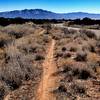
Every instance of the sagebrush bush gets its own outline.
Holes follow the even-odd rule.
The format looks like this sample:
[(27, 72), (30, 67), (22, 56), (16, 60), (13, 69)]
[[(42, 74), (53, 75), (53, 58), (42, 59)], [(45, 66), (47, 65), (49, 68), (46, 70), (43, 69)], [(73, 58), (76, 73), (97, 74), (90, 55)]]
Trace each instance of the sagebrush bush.
[(0, 48), (4, 47), (5, 46), (10, 43), (13, 39), (14, 38), (10, 36), (6, 33), (2, 32), (0, 32)]
[[(7, 49), (6, 51), (5, 60), (5, 64), (2, 65), (2, 67), (0, 67), (0, 73), (1, 71), (0, 76), (0, 80), (4, 81), (8, 87), (12, 90), (14, 90), (18, 88), (19, 88), (19, 85), (20, 87), (23, 81), (31, 80), (35, 80), (38, 74), (40, 73), (38, 69), (34, 66), (33, 65), (31, 61), (31, 56), (30, 58), (25, 55), (20, 53), (18, 49), (15, 47), (17, 46), (12, 44), (12, 46), (10, 45), (5, 49)], [(36, 71), (37, 69), (37, 73)]]
[(44, 57), (43, 56), (38, 54), (37, 56), (36, 54), (35, 60), (37, 61), (44, 60)]
[(18, 39), (19, 38), (23, 37), (25, 35), (34, 33), (35, 27), (34, 25), (34, 27), (31, 25), (27, 23), (26, 24), (18, 25), (14, 24), (16, 25), (9, 25), (3, 28), (2, 31), (12, 36), (13, 36)]
[(85, 35), (89, 38), (93, 39), (97, 39), (97, 38), (96, 34), (92, 31), (88, 30), (79, 30), (80, 33)]
[(4, 96), (9, 92), (9, 90), (5, 83), (1, 81), (0, 82), (0, 100), (4, 100)]
[(78, 52), (76, 55), (76, 56), (75, 60), (78, 61), (85, 61), (86, 63), (87, 59), (87, 53), (83, 52)]
[(10, 58), (9, 63), (8, 63), (4, 66), (2, 67), (0, 71), (2, 71), (0, 74), (0, 80), (4, 81), (7, 85), (9, 88), (13, 90), (14, 89), (16, 89), (21, 85), (22, 81), (32, 79), (32, 76), (34, 75), (32, 75), (34, 71), (33, 72), (32, 64), (31, 66), (30, 62), (23, 61), (25, 60), (25, 58), (15, 57), (14, 58)]
[(78, 94), (82, 95), (86, 94), (86, 88), (84, 86), (80, 86), (77, 84), (75, 84), (71, 86), (73, 90), (74, 94)]

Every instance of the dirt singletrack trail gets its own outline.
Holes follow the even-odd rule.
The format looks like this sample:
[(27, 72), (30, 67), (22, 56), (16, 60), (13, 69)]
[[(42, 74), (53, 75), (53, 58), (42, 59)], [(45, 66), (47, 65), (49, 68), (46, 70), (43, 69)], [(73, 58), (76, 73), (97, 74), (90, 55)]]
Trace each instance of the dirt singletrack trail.
[(52, 89), (56, 87), (56, 77), (53, 77), (52, 74), (56, 72), (57, 69), (55, 64), (53, 54), (54, 54), (55, 40), (52, 40), (49, 46), (47, 51), (47, 55), (43, 64), (43, 74), (42, 79), (39, 86), (38, 93), (38, 100), (56, 100), (56, 99), (52, 93), (51, 94)]

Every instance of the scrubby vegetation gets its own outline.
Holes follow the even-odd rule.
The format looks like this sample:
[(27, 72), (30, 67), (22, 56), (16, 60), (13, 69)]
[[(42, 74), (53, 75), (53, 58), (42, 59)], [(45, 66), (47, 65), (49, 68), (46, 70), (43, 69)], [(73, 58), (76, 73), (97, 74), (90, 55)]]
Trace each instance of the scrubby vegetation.
[(0, 100), (3, 100), (8, 94), (12, 97), (8, 99), (11, 100), (30, 100), (32, 99), (37, 100), (36, 97), (37, 96), (36, 92), (41, 79), (42, 79), (43, 69), (43, 63), (46, 58), (47, 51), (49, 44), (53, 38), (56, 42), (54, 50), (54, 58), (57, 68), (57, 70), (52, 76), (58, 77), (58, 85), (54, 90), (53, 88), (51, 92), (56, 96), (57, 100), (99, 100), (100, 98), (100, 44), (100, 40), (94, 32), (82, 29), (78, 30), (76, 30), (65, 28), (61, 28), (55, 27), (50, 24), (45, 24), (37, 25), (30, 22), (31, 23), (17, 24), (12, 24), (4, 27), (0, 27)]

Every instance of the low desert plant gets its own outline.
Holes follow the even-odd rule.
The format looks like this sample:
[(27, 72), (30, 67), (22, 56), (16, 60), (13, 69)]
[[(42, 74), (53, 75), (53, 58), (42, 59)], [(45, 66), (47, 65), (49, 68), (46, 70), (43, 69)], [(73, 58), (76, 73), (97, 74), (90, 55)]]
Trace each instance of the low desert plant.
[(60, 85), (57, 89), (52, 92), (55, 93), (66, 93), (67, 91), (66, 87), (64, 85)]
[[(20, 87), (23, 81), (31, 80), (35, 80), (39, 73), (37, 67), (34, 67), (31, 61), (31, 56), (30, 58), (23, 54), (19, 52), (17, 48), (16, 49), (16, 45), (10, 45), (5, 49), (7, 49), (6, 51), (5, 60), (5, 64), (2, 65), (2, 67), (0, 67), (0, 73), (1, 71), (0, 76), (0, 80), (1, 80), (12, 90), (14, 90)], [(37, 69), (37, 73), (36, 71)]]
[(34, 27), (31, 25), (26, 23), (26, 24), (19, 25), (13, 24), (15, 25), (9, 25), (3, 28), (2, 30), (3, 32), (15, 37), (17, 39), (23, 37), (24, 35), (34, 33)]
[(96, 34), (92, 31), (88, 30), (79, 30), (80, 34), (83, 34), (87, 36), (88, 38), (93, 39), (97, 39), (97, 38)]
[(84, 52), (78, 52), (76, 55), (75, 60), (78, 61), (87, 61), (87, 54)]
[(62, 50), (64, 52), (67, 50), (66, 47), (63, 47)]
[(0, 33), (0, 48), (2, 48), (8, 44), (9, 42), (10, 44), (10, 41), (14, 40), (12, 39), (14, 38), (5, 33), (1, 32)]
[(72, 84), (72, 88), (75, 93), (73, 94), (84, 94), (82, 95), (86, 94), (86, 88), (83, 86), (79, 86), (78, 84), (74, 84), (73, 86)]
[(36, 55), (35, 60), (38, 61), (46, 59), (41, 55), (37, 54), (39, 55)]
[(71, 47), (70, 50), (72, 52), (76, 52), (77, 50), (77, 48), (75, 47)]

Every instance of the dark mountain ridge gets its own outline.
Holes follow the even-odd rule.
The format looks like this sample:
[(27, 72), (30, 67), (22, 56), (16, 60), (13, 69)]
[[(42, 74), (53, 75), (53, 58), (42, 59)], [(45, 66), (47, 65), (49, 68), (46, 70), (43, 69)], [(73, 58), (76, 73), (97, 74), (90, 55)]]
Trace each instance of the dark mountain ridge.
[(100, 14), (95, 14), (82, 12), (78, 12), (66, 13), (55, 13), (50, 11), (39, 9), (26, 9), (22, 10), (16, 10), (12, 11), (0, 12), (0, 17), (9, 18), (14, 18), (19, 17), (29, 19), (75, 19), (80, 18), (81, 19), (85, 17), (87, 17), (93, 19), (100, 19)]

